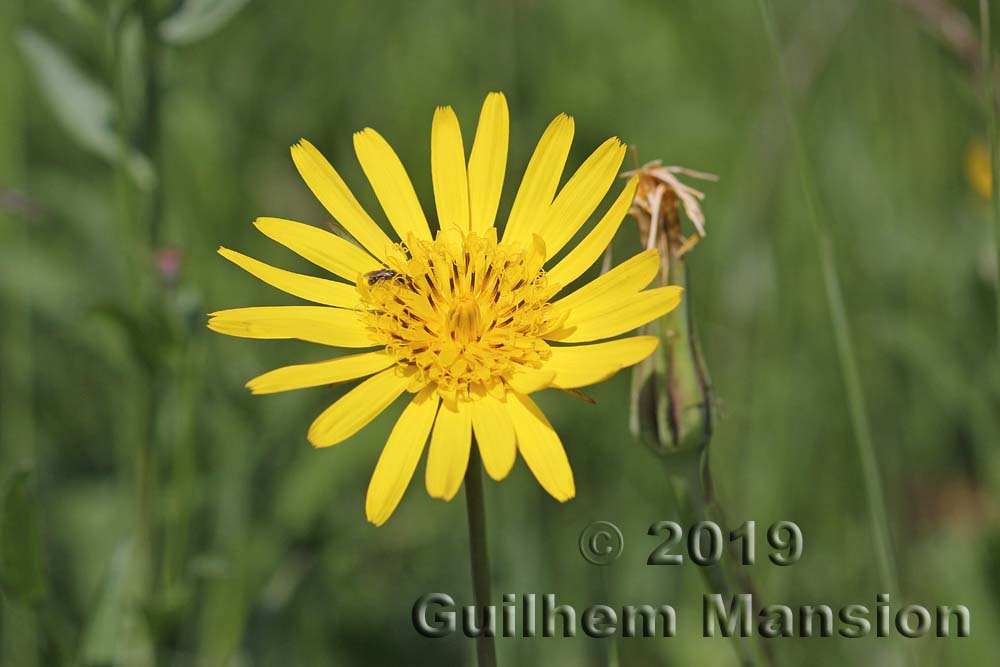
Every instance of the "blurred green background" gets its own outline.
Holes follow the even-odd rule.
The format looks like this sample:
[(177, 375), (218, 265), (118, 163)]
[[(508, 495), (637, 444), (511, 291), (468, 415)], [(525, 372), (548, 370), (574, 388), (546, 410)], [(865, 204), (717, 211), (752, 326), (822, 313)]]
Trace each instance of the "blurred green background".
[[(272, 215), (324, 225), (327, 215), (295, 173), (287, 147), (303, 135), (324, 151), (373, 214), (380, 211), (353, 156), (350, 133), (370, 124), (384, 134), (405, 162), (426, 210), (431, 211), (430, 122), (435, 105), (454, 104), (468, 144), (485, 93), (503, 89), (511, 106), (511, 147), (502, 214), (540, 132), (562, 110), (577, 118), (572, 166), (610, 134), (636, 145), (641, 161), (657, 158), (721, 175), (707, 190), (708, 237), (690, 254), (693, 302), (721, 413), (710, 454), (718, 493), (732, 522), (794, 520), (806, 535), (803, 560), (784, 569), (760, 559), (752, 572), (764, 602), (872, 606), (879, 588), (860, 473), (815, 249), (767, 38), (755, 3), (708, 0), (422, 2), (5, 0), (0, 7), (0, 478), (2, 486), (0, 659), (5, 666), (474, 664), (472, 643), (461, 637), (424, 640), (410, 626), (410, 607), (421, 593), (442, 590), (471, 605), (464, 501), (444, 503), (426, 497), (422, 465), (394, 517), (378, 530), (364, 521), (363, 492), (400, 405), (339, 448), (316, 451), (304, 439), (309, 421), (341, 391), (321, 389), (252, 398), (242, 383), (270, 368), (325, 357), (315, 345), (228, 339), (205, 329), (205, 313), (222, 308), (294, 302), (216, 256), (220, 244), (294, 270), (313, 270), (251, 228), (255, 216)], [(992, 665), (1000, 649), (1000, 535), (995, 494), (1000, 476), (994, 255), (988, 203), (967, 178), (966, 151), (984, 141), (986, 124), (972, 46), (942, 38), (942, 26), (976, 38), (977, 2), (774, 0), (774, 11), (822, 218), (831, 230), (872, 424), (905, 602), (968, 605), (972, 614), (972, 637), (912, 641), (924, 665)], [(577, 479), (577, 498), (562, 506), (547, 497), (520, 461), (504, 483), (486, 482), (495, 593), (551, 593), (574, 605), (672, 603), (680, 614), (678, 638), (623, 640), (620, 665), (737, 664), (728, 640), (700, 638), (701, 581), (696, 567), (647, 567), (649, 523), (676, 517), (661, 461), (628, 433), (628, 373), (590, 390), (596, 407), (547, 391), (538, 400), (564, 439)], [(772, 645), (782, 665), (918, 665), (897, 653), (900, 639), (781, 639)], [(605, 665), (608, 641), (580, 639), (501, 639), (501, 665)], [(578, 532), (595, 518), (617, 522), (625, 535), (625, 554), (602, 571), (577, 553)], [(618, 261), (639, 248), (638, 234), (627, 220), (613, 249)]]

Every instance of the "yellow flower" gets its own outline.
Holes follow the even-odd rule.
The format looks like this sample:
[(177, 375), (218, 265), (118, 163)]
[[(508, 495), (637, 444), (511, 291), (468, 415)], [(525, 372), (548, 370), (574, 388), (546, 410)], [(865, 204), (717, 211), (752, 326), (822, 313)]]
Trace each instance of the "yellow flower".
[(559, 436), (528, 394), (546, 388), (572, 389), (596, 383), (650, 355), (657, 345), (656, 337), (642, 336), (606, 341), (664, 315), (681, 301), (679, 287), (646, 288), (657, 276), (660, 260), (655, 249), (638, 254), (602, 276), (562, 297), (557, 295), (593, 265), (610, 242), (633, 200), (637, 179), (633, 177), (592, 230), (566, 254), (555, 260), (599, 205), (618, 173), (626, 148), (614, 137), (602, 143), (557, 193), (574, 132), (573, 118), (559, 114), (544, 132), (527, 167), (501, 237), (494, 225), (504, 179), (508, 142), (508, 108), (502, 93), (492, 93), (485, 100), (468, 162), (456, 114), (449, 106), (436, 109), (431, 130), (431, 167), (439, 230), (433, 234), (403, 165), (386, 141), (371, 128), (354, 134), (356, 155), (400, 243), (395, 243), (363, 209), (330, 163), (305, 139), (291, 148), (293, 161), (309, 188), (358, 245), (314, 226), (275, 218), (260, 218), (254, 223), (262, 233), (343, 280), (335, 281), (284, 271), (222, 247), (220, 254), (275, 288), (320, 305), (242, 308), (212, 313), (208, 327), (223, 334), (260, 339), (298, 339), (330, 346), (371, 350), (315, 363), (279, 368), (247, 382), (253, 393), (270, 393), (366, 378), (320, 414), (307, 433), (315, 447), (333, 446), (352, 436), (405, 392), (412, 396), (386, 442), (367, 491), (367, 519), (379, 526), (391, 515), (407, 487), (430, 435), (425, 487), (432, 497), (451, 499), (458, 491), (468, 464), (474, 434), (487, 473), (497, 481), (508, 475), (518, 451), (543, 488), (560, 502), (576, 494), (572, 471)]
[(989, 151), (986, 146), (980, 143), (969, 144), (966, 154), (966, 171), (968, 180), (979, 195), (986, 199), (990, 199), (991, 195), (992, 180), (990, 175), (991, 171)]

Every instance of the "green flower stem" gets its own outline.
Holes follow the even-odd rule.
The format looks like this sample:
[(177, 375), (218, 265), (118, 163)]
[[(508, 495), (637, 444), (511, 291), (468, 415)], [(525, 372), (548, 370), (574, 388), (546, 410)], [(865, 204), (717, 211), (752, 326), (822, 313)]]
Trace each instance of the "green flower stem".
[(991, 175), (991, 199), (997, 269), (996, 308), (998, 345), (1000, 345), (1000, 183), (998, 183), (997, 175), (1000, 168), (1000, 148), (998, 144), (997, 117), (997, 107), (995, 95), (995, 82), (991, 41), (991, 29), (989, 0), (980, 0), (979, 6), (981, 39), (980, 39), (982, 70), (984, 85), (984, 109), (987, 122)]
[[(148, 264), (142, 268), (150, 274), (154, 271), (154, 259), (159, 247), (163, 217), (160, 148), (161, 123), (158, 36), (156, 30), (157, 19), (150, 1), (140, 3), (140, 14), (145, 34), (143, 62), (144, 88), (144, 113), (140, 122), (138, 134), (141, 149), (150, 159), (156, 171), (156, 180), (144, 199), (145, 216), (148, 238)], [(153, 596), (155, 589), (156, 554), (159, 550), (154, 548), (156, 524), (155, 504), (159, 465), (158, 448), (158, 417), (162, 398), (164, 381), (159, 358), (147, 366), (147, 389), (146, 438), (140, 449), (138, 477), (140, 500), (140, 539), (147, 552), (150, 576), (148, 594)], [(162, 309), (163, 294), (159, 282), (154, 280), (147, 308), (147, 317), (156, 322), (158, 310)]]
[[(687, 291), (682, 305), (664, 316), (651, 331), (661, 337), (660, 353), (636, 369), (633, 381), (633, 397), (632, 430), (643, 438), (663, 460), (680, 519), (688, 529), (703, 521), (711, 521), (721, 526), (729, 526), (713, 492), (708, 461), (708, 451), (714, 428), (714, 409), (711, 382), (696, 330), (688, 266), (679, 250), (682, 241), (675, 226), (680, 221), (668, 214), (659, 221), (664, 231), (660, 244), (661, 252), (670, 257), (662, 283), (682, 287)], [(728, 598), (744, 593), (753, 594), (754, 588), (749, 574), (740, 568), (737, 554), (727, 554), (720, 562), (699, 568), (709, 592)], [(733, 636), (734, 648), (741, 667), (762, 667), (776, 664), (771, 648), (758, 637), (744, 638)]]
[(860, 461), (880, 588), (892, 595), (898, 594), (900, 589), (891, 543), (889, 526), (878, 464), (865, 403), (860, 373), (850, 333), (848, 318), (836, 265), (832, 242), (827, 228), (818, 215), (811, 168), (795, 112), (792, 107), (788, 84), (775, 27), (768, 0), (758, 0), (758, 5), (778, 74), (780, 94), (786, 115), (786, 119), (796, 153), (802, 188), (807, 208), (807, 217), (817, 245), (826, 297), (847, 399), (851, 425)]
[[(0, 436), (0, 484), (4, 484), (12, 471), (36, 464), (36, 442), (34, 404), (34, 375), (32, 306), (24, 297), (13, 297), (0, 302), (3, 324), (0, 330)], [(22, 1), (12, 1), (0, 9), (0, 184), (12, 188), (24, 187), (25, 177), (24, 119), (25, 109), (18, 55), (15, 51), (15, 32), (20, 25), (23, 13)], [(34, 667), (39, 664), (40, 615), (36, 610), (4, 594), (0, 606), (0, 665), (17, 665), (21, 667)], [(22, 239), (28, 238), (30, 223), (27, 216), (0, 210), (0, 237)]]
[(170, 419), (173, 423), (169, 482), (176, 498), (176, 504), (165, 521), (162, 570), (161, 578), (165, 595), (170, 596), (182, 585), (191, 537), (192, 516), (194, 512), (197, 457), (195, 430), (195, 419), (202, 380), (199, 370), (206, 365), (208, 352), (204, 338), (184, 341), (178, 352), (179, 359), (172, 373), (172, 392), (177, 396)]
[[(482, 468), (477, 443), (473, 440), (472, 448), (465, 477), (465, 491), (469, 529), (470, 553), (474, 600), (477, 609), (481, 609), (485, 606), (491, 604), (491, 594), (489, 561), (487, 544), (485, 507), (483, 493)], [(497, 663), (494, 637), (488, 637), (483, 633), (476, 641), (478, 667), (496, 667)]]
[[(665, 467), (676, 502), (682, 525), (689, 528), (702, 521), (712, 521), (721, 526), (727, 526), (721, 508), (713, 492), (707, 458), (709, 449), (705, 447), (695, 450), (682, 450), (674, 452), (664, 457)], [(722, 595), (725, 600), (737, 594), (754, 593), (752, 583), (747, 575), (736, 571), (737, 560), (728, 553), (716, 564), (698, 567), (710, 592)], [(734, 635), (732, 639), (741, 667), (762, 667), (775, 664), (775, 658), (759, 637), (742, 638)]]
[(148, 232), (150, 246), (155, 253), (162, 241), (164, 199), (162, 185), (162, 157), (161, 153), (162, 127), (160, 64), (161, 47), (158, 30), (159, 20), (152, 0), (146, 0), (140, 3), (140, 13), (144, 34), (143, 68), (144, 72), (144, 114), (140, 123), (139, 134), (141, 138), (141, 147), (152, 163), (156, 173), (156, 180), (148, 194)]
[[(161, 245), (164, 216), (161, 163), (162, 105), (160, 69), (161, 48), (157, 33), (158, 17), (154, 1), (144, 0), (127, 9), (140, 20), (143, 31), (141, 71), (144, 104), (138, 114), (128, 107), (121, 58), (122, 31), (128, 23), (124, 15), (117, 25), (113, 66), (118, 117), (123, 120), (119, 129), (120, 150), (127, 156), (135, 147), (149, 158), (156, 175), (148, 188), (136, 188), (126, 171), (126, 159), (119, 160), (119, 187), (122, 204), (122, 232), (137, 248), (131, 263), (133, 312), (146, 336), (161, 329), (166, 293), (156, 273), (155, 256)], [(135, 402), (134, 414), (136, 422), (130, 432), (135, 441), (126, 444), (133, 446), (123, 455), (131, 457), (135, 502), (135, 535), (133, 575), (130, 584), (134, 618), (146, 620), (127, 630), (134, 645), (134, 663), (149, 667), (162, 661), (159, 651), (155, 614), (161, 601), (157, 599), (159, 562), (162, 558), (158, 505), (160, 481), (160, 422), (165, 390), (168, 385), (163, 346), (154, 344), (144, 352), (136, 373), (139, 392), (126, 399)], [(123, 121), (130, 118), (138, 118), (133, 127)]]
[[(606, 667), (621, 667), (619, 655), (619, 638), (615, 636), (607, 639)], [(607, 601), (611, 605), (611, 585), (609, 567), (599, 567), (599, 583), (601, 595), (601, 599)]]

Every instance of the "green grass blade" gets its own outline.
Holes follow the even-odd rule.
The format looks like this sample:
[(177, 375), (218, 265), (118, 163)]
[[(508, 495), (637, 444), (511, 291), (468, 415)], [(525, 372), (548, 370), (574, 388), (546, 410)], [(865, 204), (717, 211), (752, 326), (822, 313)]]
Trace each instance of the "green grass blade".
[(892, 546), (883, 489), (865, 401), (859, 368), (850, 332), (847, 310), (844, 301), (832, 243), (828, 229), (819, 214), (811, 166), (791, 99), (777, 34), (768, 0), (758, 0), (758, 5), (778, 74), (780, 93), (796, 155), (808, 220), (817, 245), (825, 291), (848, 407), (852, 431), (860, 461), (880, 587), (890, 594), (898, 594), (900, 587)]

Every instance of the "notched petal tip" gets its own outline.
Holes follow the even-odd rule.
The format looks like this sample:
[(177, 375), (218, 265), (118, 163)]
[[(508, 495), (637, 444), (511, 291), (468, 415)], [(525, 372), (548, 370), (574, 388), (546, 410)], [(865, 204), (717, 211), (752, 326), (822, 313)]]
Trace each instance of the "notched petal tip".
[(490, 107), (498, 107), (502, 109), (504, 114), (508, 115), (508, 104), (505, 94), (501, 91), (491, 91), (486, 96), (482, 106), (484, 110)]
[(307, 431), (307, 440), (315, 449), (329, 447), (337, 443), (328, 437), (323, 437), (323, 435), (317, 427), (315, 419)]
[(598, 147), (597, 151), (602, 149), (607, 150), (620, 151), (624, 152), (628, 147), (623, 143), (619, 137), (615, 136), (610, 136)]
[(337, 443), (322, 440), (319, 435), (314, 432), (312, 428), (310, 428), (307, 434), (307, 440), (315, 449), (324, 448), (332, 446)]
[(457, 494), (458, 490), (463, 486), (464, 482), (453, 490), (441, 491), (436, 490), (432, 492), (428, 489), (428, 495), (433, 499), (445, 502), (451, 502)]
[(559, 113), (550, 123), (545, 132), (556, 132), (560, 135), (564, 136), (568, 136), (570, 141), (575, 132), (575, 118), (565, 113)]
[(365, 516), (367, 521), (376, 527), (382, 526), (393, 514), (398, 504), (388, 504), (384, 502), (377, 502), (372, 499), (370, 494), (366, 496), (365, 505)]
[(318, 150), (310, 141), (303, 137), (301, 137), (290, 146), (290, 152), (294, 161), (297, 156), (309, 151), (314, 151), (318, 152)]
[(380, 527), (388, 520), (389, 516), (376, 516), (374, 517), (366, 513), (366, 518), (369, 523), (376, 527)]
[(231, 327), (227, 326), (227, 323), (220, 312), (215, 312), (208, 315), (208, 319), (205, 326), (212, 331), (222, 334), (230, 335), (232, 331)]

